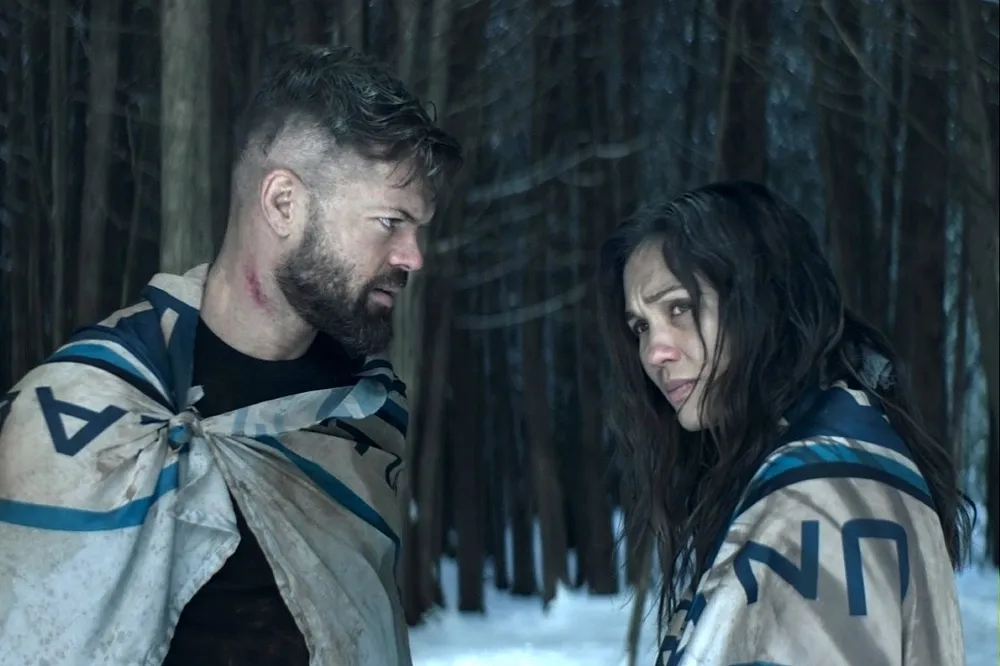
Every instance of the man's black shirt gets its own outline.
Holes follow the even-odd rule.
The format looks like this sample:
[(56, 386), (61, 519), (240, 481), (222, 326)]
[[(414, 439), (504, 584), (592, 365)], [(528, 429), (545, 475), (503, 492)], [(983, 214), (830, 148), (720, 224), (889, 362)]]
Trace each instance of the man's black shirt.
[[(236, 550), (219, 571), (194, 596), (181, 613), (164, 666), (308, 666), (309, 654), (303, 637), (279, 592), (274, 575), (256, 538), (233, 498), (240, 541)], [(275, 398), (347, 384), (358, 367), (333, 340), (321, 334), (303, 357), (286, 361), (267, 361), (244, 355), (223, 342), (203, 321), (199, 320), (195, 343), (193, 384), (204, 388), (204, 397), (195, 405), (202, 416), (206, 418)]]

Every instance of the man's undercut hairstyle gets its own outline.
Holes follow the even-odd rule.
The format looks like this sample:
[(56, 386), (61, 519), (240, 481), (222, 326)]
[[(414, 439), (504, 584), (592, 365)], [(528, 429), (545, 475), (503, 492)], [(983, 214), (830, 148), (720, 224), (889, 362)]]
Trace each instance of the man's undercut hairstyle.
[(305, 151), (297, 148), (290, 151), (305, 173), (298, 173), (305, 180), (310, 179), (311, 162), (335, 157), (339, 151), (350, 150), (365, 158), (410, 165), (408, 172), (401, 175), (400, 184), (404, 185), (416, 178), (423, 179), (435, 200), (446, 195), (451, 179), (462, 164), (462, 149), (457, 139), (437, 126), (424, 107), (388, 67), (351, 48), (298, 45), (283, 45), (269, 54), (257, 89), (241, 117), (236, 130), (236, 165), (252, 159), (268, 162), (279, 141), (306, 142), (313, 149)]

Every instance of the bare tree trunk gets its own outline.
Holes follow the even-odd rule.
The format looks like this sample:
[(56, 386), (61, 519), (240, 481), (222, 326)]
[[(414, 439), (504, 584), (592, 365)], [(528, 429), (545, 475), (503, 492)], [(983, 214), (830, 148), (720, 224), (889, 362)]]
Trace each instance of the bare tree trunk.
[(231, 83), (234, 77), (230, 51), (233, 41), (230, 36), (229, 16), (231, 9), (230, 0), (211, 0), (211, 47), (212, 52), (211, 67), (211, 124), (210, 128), (211, 154), (210, 162), (211, 178), (211, 218), (210, 223), (214, 247), (220, 247), (225, 233), (228, 221), (234, 146)]
[(513, 556), (512, 561), (513, 575), (511, 593), (518, 596), (533, 596), (538, 592), (533, 525), (533, 508), (537, 503), (531, 476), (529, 455), (526, 442), (517, 452), (508, 471), (508, 481), (511, 492), (511, 523)]
[(336, 4), (337, 12), (337, 19), (332, 32), (333, 44), (338, 45), (346, 45), (360, 51), (365, 50), (366, 44), (367, 4), (366, 0), (342, 0)]
[[(932, 39), (918, 24), (911, 67), (911, 117), (926, 129), (927, 135), (912, 128), (907, 134), (905, 159), (903, 165), (902, 227), (900, 233), (899, 279), (897, 285), (897, 314), (895, 324), (895, 340), (905, 361), (916, 400), (930, 434), (941, 442), (947, 437), (944, 371), (944, 315), (946, 195), (945, 183), (937, 166), (941, 157), (934, 145), (945, 145), (948, 118), (946, 77), (940, 53), (932, 48)], [(944, 19), (940, 25), (947, 25), (948, 6), (935, 0), (914, 0), (928, 12)]]
[(75, 320), (79, 326), (100, 318), (103, 305), (105, 234), (108, 216), (108, 184), (111, 155), (111, 133), (114, 117), (115, 91), (118, 79), (118, 21), (120, 0), (108, 0), (93, 4), (90, 28), (90, 74), (88, 107), (89, 121), (87, 131), (82, 208), (81, 213)]
[[(36, 76), (29, 70), (24, 78), (22, 101), (27, 125), (30, 176), (26, 184), (38, 193), (37, 204), (29, 207), (25, 214), (29, 220), (26, 247), (22, 252), (26, 259), (25, 284), (26, 295), (24, 315), (27, 321), (25, 341), (25, 370), (35, 366), (50, 350), (47, 342), (50, 338), (45, 329), (45, 308), (42, 287), (44, 283), (44, 276), (41, 268), (43, 255), (49, 254), (43, 248), (43, 228), (53, 220), (51, 208), (45, 211), (42, 201), (47, 203), (42, 184), (45, 180), (43, 154), (39, 125), (36, 121), (40, 114), (36, 107), (39, 97), (36, 84)], [(28, 52), (36, 52), (35, 48), (41, 49), (45, 35), (43, 23), (26, 10), (24, 33), (29, 43)], [(50, 170), (56, 162), (53, 159)]]
[[(53, 250), (46, 262), (52, 269), (52, 292), (50, 310), (52, 317), (50, 349), (58, 347), (62, 342), (65, 331), (65, 257), (64, 242), (67, 219), (69, 146), (68, 113), (70, 100), (67, 79), (67, 13), (66, 0), (50, 0), (50, 19), (49, 104), (52, 116), (51, 133), (51, 206), (49, 224)], [(100, 281), (102, 265), (98, 264), (97, 276), (91, 274), (90, 279)]]
[(1000, 433), (997, 429), (1000, 422), (1000, 288), (1000, 229), (997, 222), (1000, 205), (1000, 183), (997, 171), (998, 136), (996, 107), (990, 112), (986, 84), (980, 74), (979, 59), (982, 43), (993, 38), (987, 32), (986, 22), (975, 16), (972, 8), (980, 5), (966, 0), (955, 1), (961, 69), (965, 77), (961, 90), (960, 108), (964, 127), (967, 134), (960, 159), (972, 166), (966, 172), (973, 181), (966, 183), (965, 193), (969, 259), (970, 289), (979, 330), (981, 359), (987, 385), (989, 412), (989, 440), (987, 486), (987, 542), (994, 564), (1000, 567), (1000, 504), (996, 474)]
[[(489, 459), (490, 481), (490, 491), (487, 506), (490, 512), (494, 584), (497, 589), (506, 590), (511, 587), (511, 579), (507, 559), (507, 530), (511, 495), (508, 477), (516, 461), (515, 440), (512, 425), (511, 392), (509, 376), (508, 351), (503, 329), (487, 331), (491, 372), (487, 380), (489, 388), (487, 400), (493, 415), (493, 426), (488, 434), (492, 454)], [(498, 280), (490, 289), (490, 302), (494, 310), (501, 310), (503, 289)], [(534, 572), (532, 568), (531, 575), (533, 580)]]
[(978, 66), (978, 47), (986, 33), (985, 25), (977, 29), (968, 0), (957, 0), (954, 4), (959, 31), (960, 56), (965, 76), (960, 107), (967, 136), (960, 160), (975, 167), (966, 170), (973, 182), (967, 182), (964, 194), (969, 237), (975, 239), (969, 246), (969, 265), (971, 280), (971, 292), (979, 330), (983, 368), (986, 376), (989, 407), (994, 422), (1000, 422), (1000, 314), (1000, 232), (997, 221), (1000, 214), (1000, 193), (997, 188), (996, 158), (997, 134), (991, 123), (987, 100), (985, 87)]
[(459, 337), (458, 346), (465, 356), (452, 365), (453, 386), (452, 407), (450, 417), (453, 427), (451, 435), (454, 491), (453, 501), (457, 539), (458, 583), (458, 611), (484, 613), (483, 576), (485, 562), (484, 503), (486, 486), (482, 466), (483, 434), (482, 419), (483, 391), (482, 354), (474, 335), (467, 332)]
[(417, 0), (397, 0), (397, 8), (399, 24), (397, 28), (397, 55), (396, 70), (399, 77), (406, 85), (411, 86), (415, 85), (414, 76), (414, 64), (416, 58), (422, 3)]
[[(698, 55), (703, 39), (704, 12), (696, 6), (691, 13), (693, 23), (691, 47), (686, 57), (690, 60), (683, 96), (684, 118), (682, 138), (686, 141), (692, 143), (695, 139), (695, 122), (700, 116), (698, 112), (698, 100), (703, 78), (699, 69)], [(696, 186), (696, 182), (707, 177), (700, 165), (696, 164), (696, 155), (694, 150), (689, 150), (687, 155), (681, 161), (681, 186), (685, 188)]]
[(416, 471), (419, 479), (416, 483), (418, 514), (416, 531), (417, 541), (411, 546), (416, 549), (415, 583), (417, 594), (414, 604), (420, 614), (435, 605), (440, 585), (438, 570), (441, 542), (441, 515), (437, 507), (441, 506), (442, 448), (444, 433), (444, 404), (450, 357), (453, 297), (441, 288), (435, 311), (434, 328), (432, 332), (432, 353), (425, 376), (429, 382), (424, 393), (422, 413), (424, 427), (420, 437), (421, 449)]
[(900, 226), (897, 218), (900, 208), (896, 190), (902, 168), (902, 153), (898, 146), (904, 117), (909, 107), (909, 97), (904, 94), (906, 83), (904, 56), (905, 14), (901, 0), (887, 0), (892, 3), (891, 31), (891, 60), (890, 99), (886, 106), (886, 117), (884, 145), (884, 160), (880, 167), (882, 174), (880, 229), (877, 244), (879, 251), (874, 265), (882, 267), (876, 277), (872, 295), (872, 311), (883, 315), (873, 321), (886, 333), (890, 332), (895, 319), (895, 304), (890, 298), (893, 282), (890, 277), (893, 232)]
[[(992, 562), (996, 567), (1000, 567), (1000, 479), (991, 471), (1000, 469), (1000, 415), (996, 411), (996, 399), (992, 397), (989, 439), (987, 508), (988, 506), (987, 540)], [(989, 135), (989, 143), (992, 147), (992, 169), (994, 192), (1000, 193), (1000, 125), (1000, 101), (995, 97), (988, 103)], [(982, 24), (981, 35), (988, 32), (986, 26), (1000, 26), (1000, 7), (996, 4), (987, 4), (981, 7), (987, 18)], [(982, 52), (995, 56), (998, 52), (998, 36), (991, 33), (985, 35)], [(988, 279), (988, 262), (983, 260), (981, 269), (984, 279)], [(990, 304), (983, 297), (981, 305), (985, 308)], [(994, 243), (994, 258), (997, 259), (997, 247)], [(993, 296), (993, 304), (997, 303), (997, 296)], [(988, 320), (988, 316), (981, 318)]]
[(297, 42), (305, 44), (314, 44), (319, 43), (322, 32), (322, 23), (319, 19), (319, 13), (317, 9), (316, 0), (295, 0), (293, 8), (295, 38)]
[[(524, 325), (523, 342), (523, 357), (524, 397), (531, 476), (537, 499), (536, 505), (542, 541), (543, 585), (542, 598), (546, 606), (555, 598), (557, 581), (566, 582), (566, 534), (564, 517), (563, 490), (552, 440), (547, 380), (543, 352), (541, 319), (536, 318)], [(525, 276), (524, 304), (539, 303), (543, 298), (540, 269), (528, 270)]]
[(152, 150), (156, 143), (158, 130), (150, 121), (141, 105), (136, 116), (128, 118), (127, 124), (136, 137), (130, 140), (130, 144), (134, 143), (130, 164), (134, 186), (124, 259), (121, 274), (121, 284), (118, 303), (120, 308), (126, 307), (135, 297), (132, 288), (135, 270), (138, 260), (140, 228), (144, 221), (143, 208), (147, 188), (151, 179), (145, 172), (143, 165), (148, 161), (153, 161)]
[[(26, 10), (22, 5), (10, 3), (6, 20), (8, 32), (4, 57), (6, 62), (4, 98), (9, 115), (5, 131), (10, 153), (7, 161), (0, 161), (3, 171), (3, 207), (14, 216), (27, 216), (28, 206), (22, 177), (26, 136), (22, 97), (24, 73), (22, 59), (18, 57), (24, 47), (23, 41), (27, 36), (21, 17)], [(4, 291), (0, 293), (0, 306), (4, 319), (0, 335), (6, 334), (8, 343), (3, 351), (4, 363), (0, 367), (0, 395), (20, 379), (26, 370), (27, 322), (24, 312), (25, 286), (31, 278), (26, 274), (24, 261), (25, 225), (11, 224), (0, 224), (0, 272)]]
[[(576, 537), (580, 563), (590, 590), (597, 594), (616, 594), (618, 585), (615, 567), (615, 544), (611, 524), (611, 508), (606, 475), (609, 465), (602, 444), (602, 412), (598, 357), (589, 351), (599, 347), (598, 328), (593, 306), (595, 284), (591, 283), (587, 294), (574, 305), (576, 379), (580, 431), (578, 476), (582, 502), (576, 509), (583, 517)], [(605, 26), (616, 18), (614, 10), (595, 0), (576, 0), (576, 36), (577, 102), (576, 109), (580, 136), (589, 136), (592, 143), (609, 143), (612, 139), (610, 124), (611, 111), (606, 90), (608, 86), (607, 68), (612, 64), (600, 57), (607, 52), (600, 47), (605, 39)], [(615, 219), (614, 201), (595, 186), (574, 188), (573, 194), (580, 197), (580, 213), (586, 216), (582, 223), (579, 218), (570, 223), (578, 225), (581, 249), (597, 247), (601, 241), (605, 225), (594, 225), (589, 216), (604, 220)], [(611, 183), (611, 165), (602, 161), (590, 164), (582, 180), (603, 184)], [(577, 273), (575, 280), (587, 279)]]
[[(430, 74), (427, 96), (428, 101), (434, 108), (439, 121), (444, 121), (450, 85), (450, 69), (455, 63), (449, 63), (450, 44), (449, 39), (453, 22), (455, 0), (433, 0), (433, 11), (431, 15), (431, 26), (429, 60), (428, 67)], [(482, 42), (482, 35), (471, 34), (471, 40), (475, 43)]]
[[(535, 317), (524, 323), (522, 331), (522, 368), (527, 445), (542, 547), (542, 600), (545, 607), (555, 598), (557, 581), (567, 582), (566, 537), (564, 491), (552, 435), (551, 410), (542, 318)], [(564, 37), (571, 22), (570, 7), (538, 1), (535, 5), (538, 24), (535, 30), (535, 83), (537, 92), (533, 104), (532, 131), (534, 136), (533, 147), (535, 159), (555, 157), (560, 146), (557, 129), (566, 120), (561, 114), (563, 100), (553, 82), (567, 74), (562, 56), (567, 43)], [(540, 260), (548, 255), (543, 246), (528, 248), (533, 257), (523, 275), (522, 306), (528, 306), (544, 301), (546, 263)], [(552, 182), (533, 188), (542, 213), (537, 220), (542, 229), (546, 228), (551, 211), (563, 209), (563, 201), (557, 202), (558, 186)]]
[[(876, 263), (879, 253), (875, 223), (873, 193), (869, 186), (871, 169), (865, 145), (866, 133), (863, 79), (859, 64), (833, 29), (823, 30), (821, 11), (817, 9), (817, 21), (812, 22), (815, 29), (814, 65), (818, 71), (814, 81), (814, 101), (818, 104), (820, 115), (818, 145), (824, 176), (828, 231), (835, 267), (848, 305), (869, 321), (879, 321), (885, 313), (875, 310), (874, 294), (882, 284), (874, 279), (881, 266)], [(850, 36), (853, 43), (862, 43), (860, 9), (853, 0), (832, 4), (838, 25)]]
[(210, 131), (210, 81), (209, 4), (199, 0), (164, 0), (162, 15), (161, 149), (162, 154), (160, 271), (179, 274), (200, 263), (210, 261), (213, 253), (211, 221), (208, 217), (211, 206)]
[(747, 178), (763, 182), (766, 176), (767, 160), (766, 140), (767, 136), (766, 115), (768, 83), (763, 69), (770, 43), (770, 0), (717, 0), (718, 14), (722, 23), (725, 43), (720, 84), (720, 96), (717, 129), (716, 164), (715, 178)]
[(969, 300), (968, 251), (970, 243), (968, 236), (967, 223), (963, 223), (960, 258), (957, 278), (959, 282), (958, 291), (955, 301), (953, 316), (957, 319), (955, 344), (953, 349), (954, 369), (951, 391), (951, 403), (948, 418), (948, 430), (952, 453), (957, 467), (963, 468), (963, 436), (965, 420), (965, 407), (967, 396), (968, 376), (966, 358), (966, 341), (968, 336)]
[(262, 54), (266, 40), (266, 29), (267, 7), (266, 0), (245, 0), (241, 3), (237, 15), (242, 21), (246, 43), (243, 88), (246, 94), (255, 88), (259, 80), (262, 64)]
[(995, 471), (1000, 467), (1000, 431), (998, 431), (998, 421), (991, 413), (989, 425), (989, 437), (987, 465), (987, 550), (994, 567), (1000, 567), (1000, 479)]

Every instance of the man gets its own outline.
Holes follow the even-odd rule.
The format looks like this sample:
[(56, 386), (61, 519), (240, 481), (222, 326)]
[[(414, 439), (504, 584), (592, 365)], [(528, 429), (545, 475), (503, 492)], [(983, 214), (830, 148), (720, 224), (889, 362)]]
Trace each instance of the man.
[(349, 49), (289, 47), (271, 61), (239, 127), (228, 229), (217, 259), (182, 276), (157, 275), (137, 304), (80, 333), (0, 400), (0, 665), (304, 666), (410, 664), (409, 649), (394, 576), (401, 522), (395, 497), (406, 424), (402, 385), (380, 355), (390, 344), (392, 305), (423, 260), (417, 239), (461, 159), (458, 141), (436, 128), (422, 107), (387, 70)]

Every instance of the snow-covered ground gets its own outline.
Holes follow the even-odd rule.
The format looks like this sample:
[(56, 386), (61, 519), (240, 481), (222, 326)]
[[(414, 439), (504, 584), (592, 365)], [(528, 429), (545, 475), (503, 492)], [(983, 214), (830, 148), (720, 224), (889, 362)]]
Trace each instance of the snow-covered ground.
[[(517, 599), (488, 585), (486, 596), (487, 615), (483, 616), (464, 616), (453, 611), (458, 575), (453, 561), (442, 562), (443, 586), (449, 610), (440, 611), (410, 633), (415, 666), (619, 666), (624, 664), (624, 639), (631, 606), (629, 597), (624, 594), (617, 597), (593, 597), (583, 592), (561, 589), (547, 613), (543, 613), (539, 599)], [(998, 662), (998, 576), (996, 569), (972, 565), (957, 576), (963, 619), (968, 666), (996, 666)], [(642, 632), (640, 665), (654, 664), (654, 633), (653, 614), (649, 613)], [(981, 557), (981, 548), (977, 548), (977, 558)]]

